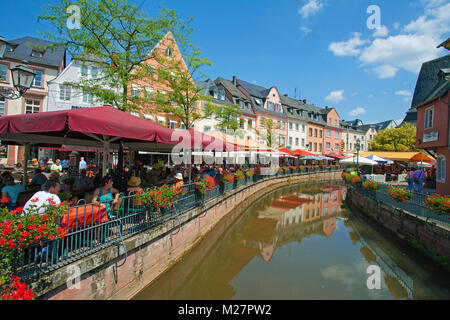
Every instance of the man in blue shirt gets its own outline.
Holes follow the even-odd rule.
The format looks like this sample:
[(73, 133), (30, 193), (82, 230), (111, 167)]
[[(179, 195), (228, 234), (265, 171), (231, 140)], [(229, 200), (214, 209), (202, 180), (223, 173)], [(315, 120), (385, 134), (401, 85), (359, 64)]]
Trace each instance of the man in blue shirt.
[(79, 164), (79, 168), (80, 172), (82, 170), (86, 170), (87, 166), (87, 164), (84, 160), (84, 157), (81, 157), (80, 160)]
[(67, 172), (69, 168), (69, 160), (67, 159), (65, 159), (61, 161), (61, 165), (64, 172)]

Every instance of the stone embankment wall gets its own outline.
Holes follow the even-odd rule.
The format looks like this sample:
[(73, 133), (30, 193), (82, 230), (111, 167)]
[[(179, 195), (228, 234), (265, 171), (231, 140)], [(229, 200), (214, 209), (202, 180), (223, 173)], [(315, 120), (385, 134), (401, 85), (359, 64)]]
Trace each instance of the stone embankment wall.
[[(209, 201), (204, 206), (196, 208), (180, 215), (179, 219), (172, 220), (125, 240), (126, 254), (122, 246), (112, 246), (44, 275), (32, 285), (39, 299), (59, 300), (64, 299), (85, 300), (100, 299), (130, 299), (168, 269), (176, 263), (187, 253), (226, 216), (231, 213), (237, 217), (250, 205), (266, 193), (286, 185), (312, 181), (328, 181), (341, 179), (341, 171), (300, 174), (265, 179), (253, 184), (241, 187)], [(221, 225), (225, 230), (234, 219), (228, 219), (228, 225)], [(80, 271), (80, 277), (76, 280), (76, 270)]]
[(443, 267), (450, 271), (450, 232), (443, 228), (433, 225), (414, 215), (399, 208), (394, 208), (379, 201), (368, 198), (358, 192), (353, 188), (349, 188), (347, 195), (346, 201), (351, 207), (356, 209), (377, 222), (385, 228), (393, 232), (396, 236), (412, 245), (424, 253), (432, 258)]

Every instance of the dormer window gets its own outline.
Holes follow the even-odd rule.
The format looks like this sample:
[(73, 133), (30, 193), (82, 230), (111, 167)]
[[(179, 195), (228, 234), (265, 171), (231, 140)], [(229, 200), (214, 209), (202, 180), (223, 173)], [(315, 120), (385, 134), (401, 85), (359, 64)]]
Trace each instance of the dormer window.
[(220, 100), (224, 101), (225, 99), (225, 90), (223, 88), (219, 88), (218, 92), (219, 94), (219, 100)]
[(41, 58), (43, 57), (43, 52), (41, 52), (33, 50), (31, 54), (32, 57)]
[(173, 56), (172, 48), (171, 47), (167, 47), (165, 51), (166, 56), (171, 57)]
[(256, 104), (261, 105), (262, 103), (263, 102), (259, 99), (255, 98), (255, 100)]

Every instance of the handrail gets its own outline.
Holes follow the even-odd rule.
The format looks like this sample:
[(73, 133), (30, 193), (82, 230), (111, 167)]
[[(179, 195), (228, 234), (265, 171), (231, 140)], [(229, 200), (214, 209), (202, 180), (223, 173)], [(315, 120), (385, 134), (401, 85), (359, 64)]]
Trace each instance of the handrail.
[[(181, 230), (181, 223), (180, 215), (199, 206), (202, 201), (197, 194), (195, 183), (184, 185), (188, 191), (184, 194), (180, 194), (180, 198), (174, 201), (173, 209), (174, 213), (168, 212), (156, 214), (149, 206), (136, 206), (134, 200), (137, 194), (131, 191), (126, 195), (120, 192), (119, 197), (121, 202), (116, 209), (110, 202), (112, 217), (103, 217), (98, 210), (97, 216), (89, 216), (89, 212), (93, 212), (95, 206), (112, 201), (105, 201), (87, 204), (80, 199), (75, 207), (74, 223), (72, 231), (68, 229), (66, 237), (61, 240), (49, 241), (42, 247), (35, 245), (23, 249), (16, 262), (18, 266), (16, 274), (25, 280), (36, 276), (80, 259), (110, 245), (118, 245), (124, 247), (125, 261), (128, 257), (124, 240), (155, 227), (169, 220), (174, 220), (172, 231), (173, 236)], [(243, 186), (247, 187), (267, 181), (265, 178), (274, 179), (313, 173), (341, 171), (339, 168), (320, 168), (313, 171), (300, 171), (277, 173), (272, 176), (264, 176), (256, 175), (251, 179), (246, 177)], [(205, 203), (215, 199), (232, 190), (237, 190), (236, 184), (233, 183), (232, 189), (227, 191), (218, 186), (211, 190), (206, 199)], [(115, 265), (116, 270), (126, 262), (124, 262), (119, 266)]]

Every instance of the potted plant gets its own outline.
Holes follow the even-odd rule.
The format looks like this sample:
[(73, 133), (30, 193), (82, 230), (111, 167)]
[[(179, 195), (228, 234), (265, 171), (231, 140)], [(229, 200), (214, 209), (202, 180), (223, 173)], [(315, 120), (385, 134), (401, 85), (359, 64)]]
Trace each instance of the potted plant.
[(223, 177), (224, 188), (224, 192), (225, 192), (229, 191), (233, 189), (233, 183), (235, 179), (235, 175), (234, 175), (230, 173), (225, 173)]
[(212, 190), (215, 186), (215, 179), (209, 176), (204, 176), (200, 181), (196, 183), (196, 188), (199, 192), (202, 198), (204, 198), (206, 192)]
[(235, 175), (236, 186), (240, 186), (241, 185), (243, 180), (245, 179), (245, 175), (241, 170), (237, 170), (234, 175)]
[(376, 193), (375, 192), (379, 189), (379, 185), (378, 183), (371, 180), (366, 180), (362, 185), (363, 189), (368, 191)]
[(358, 176), (352, 175), (350, 179), (351, 184), (355, 186), (357, 186), (361, 185), (362, 181), (362, 178)]
[(426, 198), (426, 204), (429, 209), (440, 215), (444, 214), (450, 216), (450, 200), (448, 196), (449, 195), (443, 196), (438, 194), (434, 194)]
[(250, 169), (246, 171), (247, 180), (250, 181), (252, 181), (253, 183), (254, 179), (255, 178), (253, 178), (255, 174), (254, 170)]
[(400, 203), (400, 202), (404, 203), (410, 200), (412, 196), (412, 192), (409, 191), (399, 186), (395, 187), (394, 186), (390, 186), (387, 190), (387, 192), (395, 201)]

